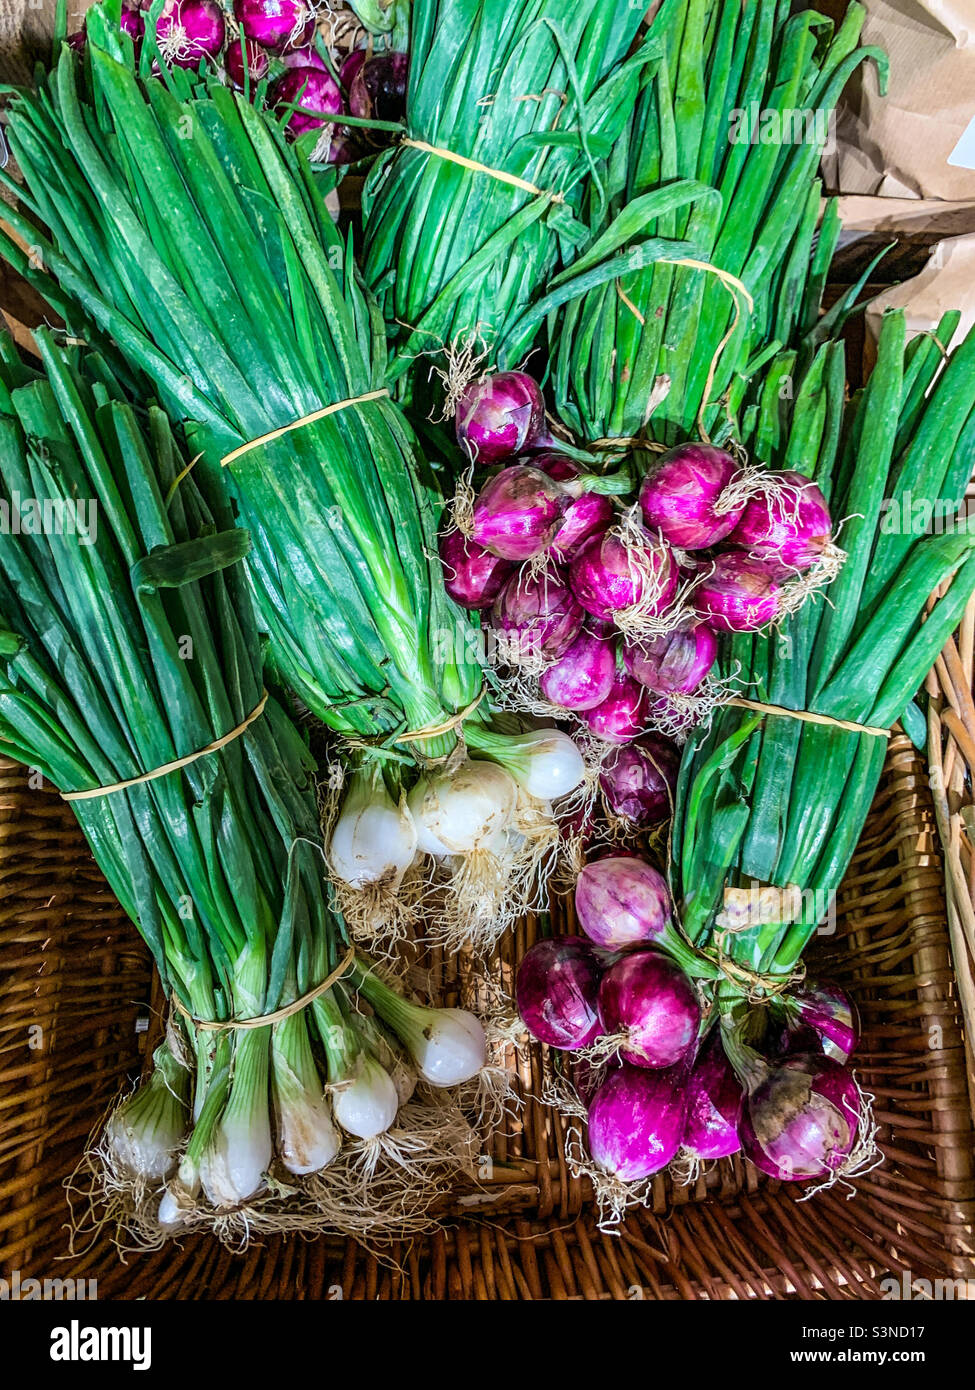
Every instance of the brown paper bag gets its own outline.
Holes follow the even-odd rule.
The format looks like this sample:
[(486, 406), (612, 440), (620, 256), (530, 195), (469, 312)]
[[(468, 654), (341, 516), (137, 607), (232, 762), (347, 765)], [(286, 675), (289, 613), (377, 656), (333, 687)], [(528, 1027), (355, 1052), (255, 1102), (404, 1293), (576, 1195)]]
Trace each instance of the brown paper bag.
[(836, 150), (824, 167), (831, 186), (843, 193), (869, 194), (883, 197), (958, 200), (975, 199), (975, 0), (865, 0), (867, 15), (862, 41), (885, 48), (890, 57), (890, 79), (887, 97), (880, 98), (876, 71), (867, 64), (850, 85), (838, 113)]
[(934, 331), (944, 313), (950, 310), (959, 310), (963, 316), (954, 341), (959, 341), (975, 324), (975, 233), (942, 240), (932, 248), (927, 265), (919, 275), (885, 291), (870, 303), (866, 312), (867, 337), (874, 343), (878, 340), (881, 320), (885, 309), (889, 307), (904, 308), (908, 335)]

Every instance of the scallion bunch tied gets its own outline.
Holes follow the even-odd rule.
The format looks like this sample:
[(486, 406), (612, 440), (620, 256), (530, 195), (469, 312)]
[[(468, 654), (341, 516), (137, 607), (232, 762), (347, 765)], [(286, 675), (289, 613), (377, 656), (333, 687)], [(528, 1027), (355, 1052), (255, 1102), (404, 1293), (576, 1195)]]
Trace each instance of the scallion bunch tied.
[[(160, 409), (137, 413), (104, 362), (92, 354), (78, 365), (39, 331), (45, 374), (25, 368), (6, 339), (0, 369), (0, 476), (12, 505), (31, 501), (41, 523), (5, 529), (0, 541), (0, 737), (8, 754), (39, 771), (69, 798), (99, 866), (149, 946), (172, 1005), (167, 1033), (146, 1081), (114, 1110), (86, 1163), (93, 1190), (137, 1245), (154, 1246), (169, 1233), (204, 1226), (237, 1243), (262, 1230), (337, 1228), (355, 1232), (421, 1221), (447, 1174), (465, 1162), (472, 1132), (445, 1089), (476, 1076), (484, 1062), (484, 1033), (471, 1015), (431, 1010), (398, 997), (351, 951), (327, 885), (312, 759), (288, 715), (263, 688), (261, 643), (243, 565), (250, 541), (219, 497), (212, 506), (197, 487), (184, 451)], [(410, 1146), (426, 1163), (424, 1183), (401, 1160)]]

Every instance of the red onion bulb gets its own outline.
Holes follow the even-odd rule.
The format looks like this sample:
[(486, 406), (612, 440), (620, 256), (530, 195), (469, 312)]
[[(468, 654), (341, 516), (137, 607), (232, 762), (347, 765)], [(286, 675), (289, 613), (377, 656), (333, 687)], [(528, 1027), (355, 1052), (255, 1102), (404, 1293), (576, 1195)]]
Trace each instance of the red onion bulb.
[(633, 1065), (656, 1068), (672, 1066), (687, 1054), (697, 1039), (701, 1020), (701, 1007), (695, 988), (679, 966), (658, 951), (642, 950), (628, 953), (608, 969), (600, 982), (598, 1000), (599, 1015), (606, 1033), (627, 1039), (619, 1051), (623, 1060)]
[(717, 636), (705, 623), (691, 622), (659, 637), (628, 645), (624, 649), (624, 660), (627, 669), (635, 679), (652, 691), (663, 694), (688, 694), (696, 690), (711, 670), (717, 658)]
[(559, 659), (542, 673), (539, 684), (542, 695), (552, 704), (571, 711), (588, 711), (603, 703), (611, 693), (616, 675), (616, 648), (614, 643), (583, 629)]
[(329, 124), (320, 116), (311, 113), (319, 112), (341, 114), (344, 108), (341, 92), (330, 74), (318, 68), (289, 68), (272, 85), (270, 100), (275, 107), (282, 108), (293, 105), (297, 107), (287, 116), (285, 127), (293, 137)]
[(462, 607), (477, 610), (491, 607), (515, 569), (512, 562), (498, 558), (455, 528), (440, 536), (439, 549), (444, 575), (444, 585), (451, 598)]
[(586, 722), (594, 735), (608, 743), (615, 744), (627, 744), (646, 731), (649, 702), (646, 689), (624, 673), (617, 673), (607, 697), (598, 705), (586, 712)]
[(560, 487), (540, 471), (527, 465), (514, 465), (502, 469), (487, 482), (474, 502), (471, 535), (477, 543), (502, 558), (519, 562), (532, 558), (547, 548), (556, 534), (564, 503)]
[(612, 855), (590, 862), (582, 870), (577, 880), (574, 900), (577, 919), (584, 933), (598, 946), (614, 951), (665, 940), (671, 912), (670, 894), (664, 877), (648, 863), (631, 855)]
[[(315, 25), (312, 7), (303, 0), (234, 0), (233, 10), (243, 36), (274, 53), (280, 53), (287, 48), (298, 48), (310, 44), (314, 34)], [(332, 108), (320, 107), (325, 111)]]
[(700, 582), (694, 592), (694, 601), (698, 614), (708, 625), (721, 631), (743, 632), (761, 629), (773, 621), (779, 614), (780, 588), (770, 567), (742, 551), (737, 550), (716, 556), (712, 570)]
[(157, 21), (156, 38), (161, 56), (168, 65), (196, 69), (203, 58), (215, 58), (223, 48), (226, 28), (223, 10), (215, 0), (168, 0)]
[(535, 575), (523, 572), (513, 575), (504, 586), (492, 609), (492, 622), (506, 659), (513, 664), (551, 663), (563, 656), (579, 634), (583, 621), (582, 610), (558, 574), (549, 568)]
[(786, 1058), (748, 1095), (741, 1122), (742, 1146), (747, 1157), (762, 1171), (782, 1181), (828, 1178), (831, 1174), (842, 1171), (856, 1143), (860, 1125), (861, 1100), (853, 1075), (846, 1067), (823, 1056), (803, 1054)]
[(606, 1079), (591, 1101), (588, 1112), (588, 1142), (591, 1155), (598, 1168), (626, 1182), (642, 1181), (665, 1168), (677, 1154), (684, 1125), (686, 1104), (682, 1065), (666, 1071), (623, 1065)]
[(650, 618), (664, 613), (673, 601), (677, 587), (677, 568), (669, 549), (645, 533), (633, 542), (625, 541), (619, 535), (610, 531), (592, 539), (574, 556), (570, 569), (570, 584), (583, 608), (595, 618), (608, 619), (638, 608)]
[(483, 377), (469, 386), (457, 405), (455, 421), (458, 441), (472, 459), (482, 463), (497, 462), (532, 448), (545, 436), (545, 406), (540, 387), (530, 376), (521, 372), (506, 372)]
[(732, 542), (782, 572), (806, 570), (821, 560), (832, 544), (832, 521), (824, 496), (816, 484), (797, 471), (769, 473), (770, 490), (749, 500), (731, 537)]
[(615, 747), (602, 764), (600, 775), (600, 787), (611, 812), (641, 827), (651, 826), (669, 818), (672, 813), (681, 756), (674, 745), (652, 734), (632, 743)]
[(524, 956), (519, 967), (516, 982), (516, 1001), (520, 1017), (535, 1039), (552, 1047), (565, 1050), (585, 1047), (602, 1032), (596, 1004), (602, 970), (597, 955), (590, 942), (580, 937), (559, 937), (536, 942)]
[(731, 502), (729, 486), (741, 470), (732, 456), (720, 448), (703, 443), (685, 443), (663, 455), (644, 479), (639, 498), (644, 520), (649, 530), (660, 533), (671, 545), (684, 550), (706, 549), (725, 539), (734, 529), (744, 509), (744, 503)]

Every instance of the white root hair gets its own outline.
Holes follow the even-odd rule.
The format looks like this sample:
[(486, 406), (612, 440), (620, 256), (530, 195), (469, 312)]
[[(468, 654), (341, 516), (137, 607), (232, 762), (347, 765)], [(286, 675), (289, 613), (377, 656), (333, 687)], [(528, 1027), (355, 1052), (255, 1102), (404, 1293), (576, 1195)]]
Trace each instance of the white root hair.
[(495, 370), (495, 365), (490, 364), (490, 350), (480, 326), (462, 332), (448, 345), (441, 350), (445, 365), (441, 367), (435, 363), (431, 366), (430, 375), (438, 378), (444, 390), (444, 401), (438, 413), (431, 417), (438, 423), (455, 417), (460, 402), (472, 384)]
[(857, 1136), (853, 1147), (842, 1163), (833, 1170), (828, 1177), (808, 1188), (798, 1200), (807, 1201), (821, 1192), (837, 1186), (844, 1190), (847, 1200), (855, 1196), (856, 1190), (853, 1179), (864, 1176), (873, 1171), (884, 1162), (885, 1155), (877, 1140), (879, 1126), (874, 1116), (873, 1105), (875, 1097), (862, 1089), (854, 1074), (854, 1081), (858, 1097)]

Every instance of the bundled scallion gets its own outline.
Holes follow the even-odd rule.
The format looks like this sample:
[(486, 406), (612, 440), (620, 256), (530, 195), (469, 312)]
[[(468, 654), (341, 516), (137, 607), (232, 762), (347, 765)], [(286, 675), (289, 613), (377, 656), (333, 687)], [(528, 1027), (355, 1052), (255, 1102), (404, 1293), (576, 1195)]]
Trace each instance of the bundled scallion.
[[(649, 28), (659, 54), (649, 68), (626, 131), (605, 166), (606, 199), (591, 196), (582, 214), (591, 234), (517, 326), (513, 340), (549, 319), (553, 395), (558, 413), (582, 441), (642, 436), (671, 446), (715, 426), (778, 346), (789, 346), (816, 327), (821, 295), (840, 229), (834, 203), (821, 218), (821, 185), (816, 173), (839, 95), (858, 64), (871, 57), (885, 70), (884, 54), (857, 45), (865, 10), (854, 2), (839, 29), (812, 8), (796, 12), (774, 0), (742, 5), (735, 0), (664, 0)], [(818, 329), (821, 341), (844, 312), (841, 304)], [(684, 257), (703, 263), (695, 266), (677, 264)]]
[[(975, 334), (956, 347), (942, 368), (941, 349), (957, 331), (958, 314), (948, 314), (933, 338), (919, 336), (905, 346), (904, 317), (900, 311), (884, 316), (876, 368), (844, 419), (842, 347), (830, 343), (819, 349), (792, 402), (784, 398), (783, 381), (795, 368), (794, 354), (781, 357), (770, 372), (757, 406), (747, 414), (745, 443), (754, 453), (812, 478), (844, 523), (842, 537), (848, 559), (824, 601), (813, 602), (770, 634), (734, 637), (722, 658), (724, 670), (737, 675), (749, 700), (817, 716), (817, 722), (734, 707), (719, 710), (709, 731), (693, 735), (683, 758), (673, 843), (675, 882), (684, 930), (695, 945), (713, 939), (726, 913), (723, 951), (744, 969), (786, 979), (795, 968), (850, 860), (875, 792), (887, 745), (882, 732), (902, 718), (916, 728), (911, 702), (975, 587), (975, 531), (956, 516), (971, 473), (975, 427)], [(801, 920), (770, 917), (748, 926), (749, 897), (756, 885), (805, 894)], [(925, 618), (927, 599), (951, 581)]]
[(623, 0), (585, 0), (568, 7), (556, 0), (413, 0), (406, 140), (381, 158), (369, 178), (363, 200), (365, 222), (364, 275), (381, 299), (396, 351), (390, 373), (394, 379), (419, 364), (411, 386), (423, 390), (425, 353), (449, 375), (452, 394), (477, 372), (480, 356), (494, 360), (503, 343), (507, 365), (515, 365), (530, 347), (534, 332), (509, 343), (509, 328), (550, 277), (568, 246), (587, 238), (587, 226), (578, 216), (589, 180), (595, 180), (634, 103), (649, 52), (644, 46), (626, 59), (643, 19), (641, 8)]
[(209, 506), (163, 413), (153, 406), (144, 418), (127, 404), (104, 361), (89, 355), (82, 369), (38, 332), (46, 376), (22, 366), (9, 339), (3, 342), (0, 375), (0, 469), (8, 523), (0, 536), (0, 738), (5, 751), (49, 779), (71, 803), (101, 869), (150, 948), (173, 1009), (150, 1077), (115, 1109), (86, 1160), (90, 1195), (139, 1247), (155, 1246), (168, 1234), (205, 1226), (237, 1244), (255, 1232), (287, 1229), (404, 1230), (420, 1222), (474, 1136), (444, 1088), (476, 1077), (484, 1061), (484, 1034), (474, 1016), (421, 1008), (374, 984), (369, 963), (355, 959), (327, 890), (312, 759), (289, 717), (263, 687), (261, 644), (242, 563), (251, 542), (219, 495)]
[[(14, 187), (31, 215), (9, 214), (36, 253), (28, 258), (10, 242), (7, 251), (81, 334), (96, 327), (112, 338), (130, 366), (149, 378), (171, 417), (183, 422), (209, 487), (226, 486), (254, 544), (246, 560), (261, 627), (269, 633), (272, 665), (362, 769), (355, 790), (376, 792), (357, 839), (389, 810), (441, 822), (444, 803), (455, 810), (454, 834), (432, 834), (420, 848), (447, 886), (447, 905), (438, 920), (444, 941), (488, 945), (538, 891), (538, 868), (548, 860), (556, 830), (545, 803), (566, 789), (561, 781), (517, 805), (525, 749), (492, 731), (472, 625), (445, 595), (431, 501), (415, 439), (384, 385), (386, 342), (375, 310), (358, 285), (351, 254), (325, 208), (309, 164), (272, 118), (223, 86), (178, 69), (153, 77), (136, 73), (130, 42), (102, 8), (90, 11), (85, 64), (66, 48), (38, 94), (19, 92), (11, 104), (9, 133), (27, 188)], [(407, 825), (400, 848), (389, 863), (367, 842), (362, 873), (335, 866), (352, 928), (388, 935), (402, 903), (401, 865), (411, 838)], [(431, 796), (414, 799), (417, 769), (436, 768)], [(478, 782), (479, 797), (463, 796), (459, 779)], [(464, 756), (483, 747), (490, 764)]]

